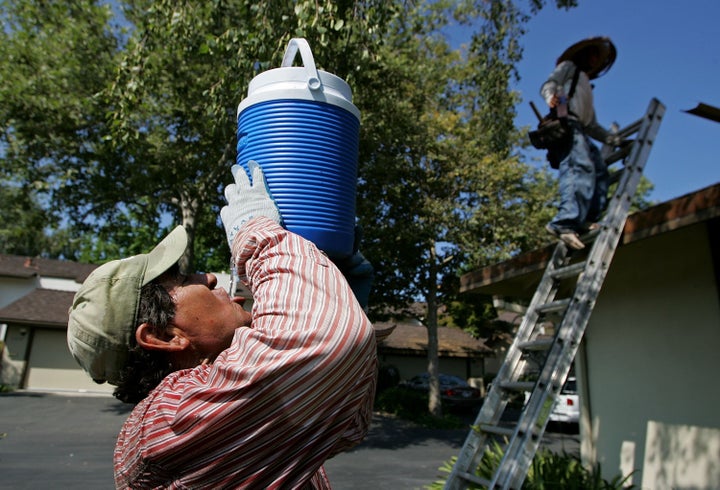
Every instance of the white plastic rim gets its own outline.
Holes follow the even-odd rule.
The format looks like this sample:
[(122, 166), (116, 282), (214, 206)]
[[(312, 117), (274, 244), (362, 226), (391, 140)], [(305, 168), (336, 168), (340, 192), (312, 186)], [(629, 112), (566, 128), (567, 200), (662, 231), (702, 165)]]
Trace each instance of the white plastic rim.
[[(360, 112), (352, 102), (352, 92), (348, 84), (343, 80), (335, 75), (316, 68), (313, 56), (309, 45), (304, 38), (293, 38), (289, 43), (282, 62), (282, 67), (265, 71), (252, 79), (249, 85), (247, 98), (243, 99), (238, 107), (237, 116), (246, 108), (257, 103), (273, 100), (290, 99), (317, 101), (338, 106), (350, 112), (359, 120)], [(291, 66), (299, 51), (304, 67), (295, 67)]]

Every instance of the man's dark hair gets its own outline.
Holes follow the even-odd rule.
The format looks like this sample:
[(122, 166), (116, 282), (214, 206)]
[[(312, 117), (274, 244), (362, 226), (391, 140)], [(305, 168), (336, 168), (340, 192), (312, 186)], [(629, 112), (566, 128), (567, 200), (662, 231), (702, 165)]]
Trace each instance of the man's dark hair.
[[(135, 336), (131, 335), (128, 357), (125, 367), (120, 371), (120, 381), (112, 394), (117, 398), (126, 403), (136, 404), (146, 397), (173, 369), (164, 352), (146, 350), (137, 344)], [(173, 319), (175, 312), (175, 305), (167, 290), (154, 280), (141, 288), (137, 324), (148, 323), (155, 329), (156, 334), (161, 335)]]
[(590, 63), (592, 57), (598, 57), (602, 56), (602, 51), (598, 46), (594, 45), (589, 45), (584, 48), (576, 54), (573, 60), (578, 68), (582, 71), (587, 73), (591, 71), (597, 67)]

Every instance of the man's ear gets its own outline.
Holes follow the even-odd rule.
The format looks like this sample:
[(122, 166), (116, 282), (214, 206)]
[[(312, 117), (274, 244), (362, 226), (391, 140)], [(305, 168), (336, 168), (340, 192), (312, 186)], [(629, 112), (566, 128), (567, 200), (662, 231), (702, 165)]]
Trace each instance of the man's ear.
[(156, 350), (170, 352), (177, 352), (186, 349), (189, 345), (189, 340), (181, 335), (171, 334), (160, 336), (156, 333), (156, 329), (149, 323), (142, 323), (136, 328), (135, 337), (138, 345), (147, 350)]

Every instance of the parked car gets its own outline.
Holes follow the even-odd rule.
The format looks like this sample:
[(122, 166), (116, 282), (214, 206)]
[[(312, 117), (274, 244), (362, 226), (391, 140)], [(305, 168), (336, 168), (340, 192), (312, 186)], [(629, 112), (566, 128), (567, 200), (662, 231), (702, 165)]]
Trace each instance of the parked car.
[[(578, 424), (580, 413), (579, 400), (577, 392), (577, 385), (575, 377), (568, 377), (559, 394), (548, 419), (550, 423), (555, 423), (569, 426)], [(525, 403), (529, 401), (530, 393), (525, 393)]]
[(579, 423), (580, 410), (577, 390), (576, 377), (569, 377), (566, 381), (549, 416), (549, 421), (554, 422), (573, 424)]
[[(439, 374), (439, 380), (441, 399), (451, 406), (465, 407), (478, 405), (482, 402), (482, 398), (480, 390), (470, 386), (467, 381), (457, 376), (444, 374)], [(400, 384), (414, 390), (427, 392), (429, 388), (429, 373), (422, 373)]]

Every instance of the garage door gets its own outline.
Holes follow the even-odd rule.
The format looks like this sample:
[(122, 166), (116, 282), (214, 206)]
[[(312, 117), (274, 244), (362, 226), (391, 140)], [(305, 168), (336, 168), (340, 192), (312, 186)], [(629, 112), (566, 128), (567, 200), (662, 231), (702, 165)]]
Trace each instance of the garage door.
[(28, 363), (28, 372), (26, 388), (40, 390), (62, 390), (111, 393), (114, 388), (106, 383), (101, 385), (94, 383), (84, 371), (80, 368), (72, 357), (67, 347), (65, 330), (59, 329), (48, 329), (36, 328), (33, 333), (32, 342)]

